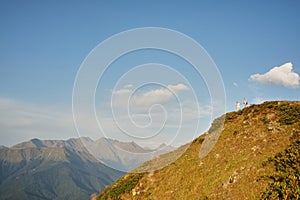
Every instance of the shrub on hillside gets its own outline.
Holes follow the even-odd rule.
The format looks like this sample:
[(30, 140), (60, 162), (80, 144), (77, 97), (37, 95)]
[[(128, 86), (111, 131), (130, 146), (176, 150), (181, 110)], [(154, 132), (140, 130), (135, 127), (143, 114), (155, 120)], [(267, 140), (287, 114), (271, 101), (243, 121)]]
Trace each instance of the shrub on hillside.
[(214, 120), (209, 130), (208, 131), (209, 134), (214, 132), (217, 131), (221, 131), (222, 126), (223, 128), (224, 122), (224, 116), (222, 116)]
[(120, 195), (122, 194), (131, 192), (131, 191), (137, 184), (144, 174), (142, 173), (138, 173), (136, 174), (130, 174), (127, 178), (123, 178), (116, 186), (111, 188), (108, 192), (100, 194), (100, 196), (96, 199), (100, 200), (104, 200), (111, 199), (115, 200), (116, 199), (120, 199)]
[(279, 121), (281, 125), (290, 125), (294, 123), (299, 122), (300, 120), (299, 115), (300, 117), (300, 105), (292, 106), (291, 106), (287, 103), (280, 105), (279, 108), (280, 112), (280, 116)]
[(292, 144), (283, 152), (278, 153), (273, 157), (267, 160), (274, 165), (275, 169), (275, 174), (267, 177), (270, 180), (266, 191), (262, 193), (261, 198), (264, 199), (300, 199), (300, 139)]

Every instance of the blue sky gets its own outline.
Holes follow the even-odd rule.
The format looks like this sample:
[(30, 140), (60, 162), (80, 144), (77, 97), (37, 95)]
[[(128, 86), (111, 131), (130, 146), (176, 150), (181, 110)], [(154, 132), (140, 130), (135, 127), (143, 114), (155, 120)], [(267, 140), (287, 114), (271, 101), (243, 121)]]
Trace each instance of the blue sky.
[[(161, 27), (178, 31), (192, 38), (204, 47), (214, 61), (223, 79), (226, 95), (226, 110), (231, 111), (235, 109), (235, 100), (242, 101), (243, 97), (247, 97), (250, 104), (257, 103), (267, 100), (300, 100), (299, 84), (300, 60), (299, 54), (300, 50), (300, 3), (296, 1), (165, 1), (37, 1), (11, 1), (0, 1), (0, 128), (1, 144), (9, 146), (18, 142), (36, 137), (43, 139), (64, 139), (77, 136), (72, 117), (72, 94), (75, 78), (80, 66), (90, 51), (101, 42), (115, 34), (134, 28), (151, 27)], [(100, 88), (108, 95), (113, 88), (112, 80), (117, 79), (120, 75), (120, 71), (111, 69)], [(101, 97), (102, 92), (98, 92), (96, 98), (102, 99), (96, 106), (99, 112), (105, 113), (109, 108), (106, 97)], [(135, 56), (136, 64), (152, 61), (142, 53)], [(199, 78), (193, 76), (193, 72), (184, 70), (180, 73), (187, 73), (187, 79), (196, 83)], [(156, 62), (163, 61), (167, 56), (161, 56), (156, 52), (151, 52)], [(211, 121), (207, 118), (198, 133), (207, 129)], [(180, 62), (175, 60), (168, 63), (180, 71), (180, 66), (174, 66)], [(189, 141), (192, 136), (178, 138), (183, 143)], [(205, 109), (208, 101), (206, 97), (200, 103)], [(169, 87), (174, 87), (182, 82), (171, 82)], [(159, 90), (161, 88), (148, 88), (146, 92)], [(196, 88), (201, 91), (203, 81)], [(285, 68), (276, 68), (272, 71), (275, 66)], [(208, 92), (203, 88), (204, 93)]]

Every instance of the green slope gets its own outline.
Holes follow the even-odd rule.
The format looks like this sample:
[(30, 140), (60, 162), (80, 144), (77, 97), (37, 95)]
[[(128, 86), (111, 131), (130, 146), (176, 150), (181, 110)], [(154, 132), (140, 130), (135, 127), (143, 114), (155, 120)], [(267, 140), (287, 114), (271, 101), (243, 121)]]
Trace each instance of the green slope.
[[(131, 173), (124, 176), (111, 186), (106, 188), (97, 198), (100, 199), (258, 199), (262, 198), (271, 199), (282, 199), (280, 195), (288, 194), (284, 197), (290, 197), (290, 191), (299, 193), (299, 168), (300, 162), (298, 145), (300, 138), (300, 102), (278, 101), (280, 102), (267, 102), (260, 105), (253, 105), (237, 112), (233, 112), (225, 114), (225, 122), (223, 127), (221, 127), (221, 135), (212, 151), (205, 158), (199, 159), (199, 150), (206, 135), (205, 134), (194, 140), (186, 151), (178, 160), (164, 168), (154, 172), (141, 174)], [(173, 155), (170, 153), (160, 157), (155, 161), (146, 163), (143, 168), (164, 160)], [(209, 132), (218, 131), (218, 122), (223, 120), (217, 119), (213, 124)], [(279, 170), (278, 166), (284, 166), (284, 172)], [(277, 159), (277, 164), (272, 161)], [(278, 184), (279, 179), (283, 184)], [(292, 165), (288, 164), (292, 161)]]

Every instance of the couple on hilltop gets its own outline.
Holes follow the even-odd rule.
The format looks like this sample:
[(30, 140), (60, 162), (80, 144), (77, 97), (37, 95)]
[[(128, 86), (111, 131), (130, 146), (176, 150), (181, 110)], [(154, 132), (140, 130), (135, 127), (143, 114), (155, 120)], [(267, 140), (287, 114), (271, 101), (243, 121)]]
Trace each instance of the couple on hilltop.
[[(243, 103), (244, 107), (244, 108), (248, 106), (248, 100), (244, 97)], [(240, 110), (240, 102), (238, 101), (236, 101), (236, 109), (237, 111)]]

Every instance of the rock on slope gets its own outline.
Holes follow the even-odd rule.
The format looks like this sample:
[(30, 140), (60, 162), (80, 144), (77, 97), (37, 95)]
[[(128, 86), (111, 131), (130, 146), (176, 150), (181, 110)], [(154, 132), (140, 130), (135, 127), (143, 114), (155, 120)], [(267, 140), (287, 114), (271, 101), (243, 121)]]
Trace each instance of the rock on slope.
[[(121, 178), (111, 186), (106, 188), (96, 199), (210, 199), (245, 199), (268, 198), (269, 194), (276, 199), (294, 197), (290, 195), (300, 195), (300, 182), (299, 178), (300, 162), (298, 146), (300, 138), (300, 102), (279, 101), (277, 102), (266, 102), (260, 105), (253, 105), (237, 112), (228, 113), (221, 117), (225, 117), (225, 121), (224, 126), (220, 126), (221, 118), (215, 120), (207, 134), (201, 136), (193, 141), (187, 150), (178, 160), (164, 168), (153, 172), (140, 174), (136, 173), (130, 173)], [(199, 150), (206, 135), (219, 130), (215, 127), (220, 127), (221, 134), (214, 148), (206, 157), (199, 159)], [(287, 178), (278, 179), (284, 182), (283, 188), (276, 190), (276, 184), (281, 187), (280, 183), (273, 180), (280, 166), (292, 166), (297, 169), (287, 169), (293, 173), (286, 175)], [(169, 158), (173, 154), (171, 153), (161, 156), (161, 160), (151, 161), (145, 164), (151, 165)], [(280, 156), (283, 163), (274, 165), (270, 162)], [(285, 160), (281, 157), (286, 154), (289, 154), (290, 159)], [(283, 191), (289, 194), (284, 196)], [(292, 183), (288, 182), (292, 179)]]

